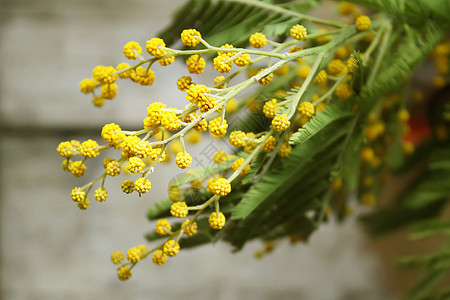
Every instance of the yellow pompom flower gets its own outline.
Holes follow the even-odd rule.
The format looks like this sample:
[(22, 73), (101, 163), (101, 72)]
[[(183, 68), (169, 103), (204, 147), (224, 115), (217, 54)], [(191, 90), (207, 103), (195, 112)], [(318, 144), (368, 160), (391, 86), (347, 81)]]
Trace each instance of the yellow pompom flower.
[[(329, 42), (330, 38), (330, 36), (328, 35), (324, 35), (316, 38), (316, 42), (319, 44), (324, 44), (328, 42)], [(317, 33), (321, 34), (327, 32), (327, 30), (322, 28), (323, 29), (320, 29)]]
[(409, 114), (408, 110), (404, 109), (400, 109), (397, 114), (397, 118), (400, 122), (405, 123), (407, 123), (408, 122), (410, 118), (410, 114)]
[(166, 107), (166, 105), (160, 102), (153, 102), (155, 103), (151, 103), (147, 108), (147, 117), (151, 118), (151, 119), (156, 121), (156, 123), (159, 123), (162, 118), (163, 112), (163, 111)]
[(342, 15), (351, 15), (354, 11), (354, 4), (346, 2), (340, 2), (339, 7), (339, 13)]
[(202, 189), (203, 185), (203, 180), (200, 178), (197, 179), (192, 181), (191, 182), (191, 187), (196, 190), (198, 190)]
[(115, 159), (107, 164), (105, 168), (106, 172), (106, 174), (112, 177), (119, 175), (121, 171), (121, 167), (120, 169), (119, 164)]
[(124, 258), (124, 254), (120, 251), (117, 251), (113, 252), (111, 256), (111, 260), (113, 264), (121, 264), (123, 262)]
[(297, 71), (297, 76), (303, 79), (306, 79), (309, 74), (311, 70), (311, 67), (307, 65), (302, 65)]
[(209, 122), (209, 130), (212, 135), (216, 137), (221, 137), (225, 135), (228, 127), (227, 121), (224, 119), (223, 121), (221, 117), (217, 117)]
[(207, 183), (207, 186), (206, 187), (208, 192), (212, 194), (214, 194), (215, 182), (219, 177), (214, 177), (210, 179), (209, 179)]
[(166, 220), (168, 219), (160, 219), (162, 220), (158, 220), (155, 228), (155, 232), (159, 235), (163, 236), (168, 234), (170, 233), (172, 229), (170, 223)]
[(265, 34), (258, 32), (253, 34), (252, 34), (249, 39), (249, 43), (251, 47), (256, 48), (263, 48), (267, 43), (267, 39), (265, 35)]
[(365, 15), (362, 15), (358, 17), (357, 18), (355, 21), (355, 25), (358, 31), (366, 31), (370, 28), (371, 22), (370, 18), (369, 17)]
[(86, 170), (86, 167), (83, 163), (82, 165), (82, 161), (76, 161), (69, 165), (69, 170), (74, 176), (79, 177), (83, 176)]
[(315, 83), (317, 83), (321, 86), (326, 86), (327, 82), (327, 72), (325, 70), (321, 70), (318, 74), (316, 78), (315, 79)]
[(221, 54), (214, 58), (213, 63), (214, 69), (221, 73), (227, 73), (231, 70), (232, 66), (232, 61), (227, 62), (227, 61), (229, 58), (228, 56)]
[(263, 107), (263, 112), (266, 117), (270, 118), (274, 118), (276, 115), (279, 109), (278, 105), (277, 104), (277, 98), (276, 100), (275, 98), (271, 100), (266, 102)]
[(178, 153), (183, 151), (182, 145), (180, 141), (176, 140), (172, 142), (169, 147), (169, 150), (174, 153)]
[(412, 142), (408, 141), (403, 141), (402, 144), (402, 149), (404, 154), (406, 155), (410, 155), (414, 152), (415, 148), (414, 144)]
[(245, 140), (246, 134), (242, 131), (234, 131), (230, 133), (229, 140), (230, 144), (235, 147), (240, 147), (245, 146), (246, 141)]
[(88, 158), (92, 158), (97, 156), (100, 152), (97, 148), (99, 146), (97, 142), (93, 140), (89, 139), (81, 144), (81, 145), (78, 149), (78, 151), (81, 153), (79, 154)]
[[(166, 66), (169, 65), (175, 61), (175, 56), (168, 56), (160, 59), (158, 59), (158, 63), (162, 66)], [(171, 53), (172, 52), (166, 51), (167, 52), (163, 55), (167, 55)]]
[(80, 202), (84, 200), (86, 196), (86, 193), (80, 187), (76, 187), (72, 189), (71, 193), (71, 197), (74, 202)]
[(201, 38), (201, 36), (200, 32), (194, 29), (185, 29), (181, 34), (181, 39), (183, 44), (187, 46), (194, 47), (201, 42), (200, 41), (198, 38)]
[(128, 194), (132, 193), (135, 189), (134, 188), (134, 182), (131, 180), (126, 180), (122, 182), (121, 187), (122, 191), (127, 194)]
[(197, 233), (198, 227), (197, 223), (195, 222), (194, 222), (188, 226), (185, 226), (191, 221), (187, 219), (182, 223), (181, 228), (184, 228), (184, 234), (189, 235), (187, 236), (192, 236)]
[(274, 117), (272, 121), (272, 125), (275, 131), (283, 131), (289, 128), (290, 124), (290, 122), (286, 114), (282, 114)]
[(106, 67), (107, 66), (98, 65), (100, 66), (97, 66), (93, 69), (92, 74), (93, 79), (100, 83), (105, 84), (111, 84), (115, 82), (118, 78), (117, 74), (112, 74), (116, 71), (114, 67), (110, 66)]
[(145, 166), (145, 163), (138, 157), (130, 157), (126, 167), (129, 172), (134, 173), (141, 173), (143, 170)]
[(105, 124), (102, 129), (101, 134), (102, 138), (110, 144), (113, 145), (117, 143), (125, 137), (125, 134), (121, 133), (117, 133), (122, 130), (119, 125), (118, 125), (114, 123), (108, 123), (110, 124)]
[(336, 76), (340, 76), (346, 73), (344, 72), (346, 71), (344, 63), (340, 60), (339, 59), (335, 59), (331, 61), (328, 66), (328, 73), (331, 75)]
[(80, 89), (80, 91), (86, 94), (93, 92), (98, 83), (96, 80), (87, 78), (81, 81), (79, 85)]
[(107, 200), (108, 194), (106, 189), (102, 187), (96, 189), (94, 193), (95, 200), (99, 202), (103, 202)]
[(100, 97), (104, 99), (112, 99), (116, 97), (117, 96), (118, 86), (115, 84), (104, 84), (106, 85), (102, 85)]
[(234, 98), (230, 100), (226, 103), (225, 109), (227, 113), (232, 113), (238, 110), (239, 108), (237, 101)]
[(155, 79), (155, 77), (154, 73), (150, 68), (147, 72), (147, 69), (142, 67), (137, 67), (134, 72), (131, 73), (130, 78), (133, 81), (143, 86), (148, 86), (152, 85)]
[(182, 91), (186, 91), (192, 83), (192, 78), (189, 76), (182, 76), (182, 77), (178, 79), (177, 84), (177, 88)]
[(163, 249), (164, 253), (168, 255), (168, 256), (172, 256), (172, 257), (179, 253), (180, 247), (180, 246), (177, 242), (173, 240), (169, 240), (164, 244)]
[(194, 129), (198, 132), (202, 132), (207, 130), (208, 128), (208, 121), (207, 123), (206, 119), (201, 119), (195, 126), (194, 124)]
[(147, 192), (151, 189), (151, 183), (147, 178), (141, 177), (134, 182), (134, 188), (138, 193), (143, 194)]
[(192, 103), (193, 103), (197, 104), (199, 101), (204, 100), (204, 101), (208, 99), (209, 97), (205, 94), (208, 94), (211, 90), (204, 85), (191, 84), (185, 91), (187, 95), (186, 94), (186, 99)]
[(106, 169), (107, 165), (111, 162), (115, 160), (112, 158), (105, 158), (104, 160), (103, 158), (103, 162), (102, 164), (104, 169)]
[[(234, 172), (240, 168), (244, 162), (244, 158), (239, 158), (232, 164), (232, 168), (233, 172)], [(249, 172), (251, 168), (250, 165), (247, 164), (241, 171), (239, 174), (240, 176), (244, 176)]]
[(187, 168), (191, 165), (192, 161), (192, 158), (190, 154), (186, 152), (179, 152), (176, 156), (176, 163), (179, 168), (183, 169)]
[(352, 52), (352, 48), (350, 45), (346, 45), (346, 46), (339, 47), (335, 52), (334, 57), (341, 60), (347, 58)]
[(439, 76), (435, 76), (432, 81), (432, 84), (434, 88), (439, 89), (443, 88), (445, 85), (446, 81), (444, 76), (438, 75)]
[(218, 215), (216, 212), (212, 212), (210, 216), (208, 221), (211, 228), (216, 229), (214, 230), (219, 230), (223, 228), (226, 222), (226, 219), (222, 212), (218, 212), (220, 213)]
[(188, 142), (192, 144), (196, 144), (200, 142), (202, 137), (202, 135), (198, 132), (194, 130), (195, 131), (190, 131), (186, 134), (186, 138)]
[(307, 35), (307, 31), (305, 27), (297, 24), (290, 29), (290, 33), (291, 37), (297, 40), (302, 40), (306, 39)]
[[(214, 78), (214, 84), (217, 85), (217, 84), (225, 81), (225, 77), (223, 76), (218, 76)], [(217, 88), (224, 88), (224, 84), (220, 84), (222, 85), (217, 86)]]
[(370, 206), (374, 205), (377, 201), (377, 199), (375, 195), (371, 194), (363, 194), (360, 199), (361, 203), (366, 205)]
[(337, 177), (338, 178), (334, 178), (331, 185), (333, 190), (337, 191), (341, 189), (343, 184), (343, 182), (341, 178)]
[(178, 122), (180, 121), (176, 113), (169, 111), (164, 111), (161, 118), (161, 125), (166, 129), (170, 131), (172, 131), (177, 129), (182, 125)]
[(298, 108), (298, 113), (305, 116), (310, 117), (315, 113), (314, 105), (310, 102), (301, 102)]
[(89, 206), (90, 202), (87, 198), (84, 198), (82, 201), (78, 202), (77, 207), (78, 205), (78, 208), (82, 210), (86, 210)]
[(382, 121), (377, 121), (367, 126), (364, 132), (364, 136), (367, 140), (372, 141), (376, 139), (380, 136), (385, 132), (385, 126)]
[[(263, 85), (266, 85), (270, 83), (273, 78), (274, 75), (271, 73), (267, 75), (258, 80), (259, 83)], [(258, 74), (264, 71), (266, 69), (263, 69), (259, 70), (257, 74)]]
[[(273, 136), (269, 136), (267, 140), (266, 140), (261, 148), (262, 151), (269, 152), (274, 150), (276, 145), (276, 141), (274, 137)], [(262, 139), (264, 136), (260, 138)]]
[(178, 218), (183, 218), (187, 216), (188, 212), (188, 208), (186, 202), (176, 202), (172, 204), (170, 210), (171, 215)]
[(169, 188), (169, 192), (168, 194), (169, 198), (172, 202), (176, 202), (181, 201), (181, 196), (182, 196), (180, 187), (174, 186)]
[(165, 42), (160, 38), (152, 38), (146, 42), (146, 51), (151, 55), (155, 57), (160, 57), (166, 54), (167, 51), (164, 49), (160, 49), (166, 46)]
[(361, 160), (365, 162), (370, 162), (375, 158), (375, 154), (372, 148), (368, 147), (364, 147), (361, 151), (360, 156), (361, 156)]
[(281, 157), (288, 157), (292, 150), (292, 146), (288, 143), (283, 143), (278, 150), (277, 154)]
[(129, 267), (123, 266), (118, 269), (118, 278), (123, 281), (125, 281), (129, 279), (132, 275), (132, 271)]
[(221, 196), (225, 196), (231, 192), (231, 186), (229, 181), (225, 178), (219, 177), (214, 182), (213, 191), (214, 189), (214, 194)]
[(251, 58), (249, 54), (243, 53), (245, 54), (242, 54), (234, 60), (234, 62), (237, 66), (242, 67), (246, 66), (247, 65), (251, 62)]
[[(236, 53), (234, 52), (230, 52), (232, 51), (228, 52), (224, 51), (225, 52), (218, 52), (219, 55), (225, 56), (229, 58), (230, 58)], [(220, 47), (222, 49), (235, 49), (235, 47), (234, 46), (229, 44), (225, 44)]]
[(104, 105), (105, 101), (105, 99), (99, 96), (95, 96), (92, 98), (92, 102), (94, 106), (98, 107), (102, 107)]
[(142, 52), (142, 49), (138, 42), (133, 41), (129, 41), (123, 48), (123, 52), (126, 58), (134, 60), (138, 58)]
[(186, 61), (187, 68), (190, 74), (199, 74), (203, 72), (206, 64), (205, 60), (201, 57), (199, 55), (195, 54), (196, 55), (191, 55)]
[(350, 98), (353, 94), (354, 92), (351, 87), (347, 84), (345, 83), (341, 83), (336, 89), (336, 96), (341, 99), (346, 99)]
[(214, 163), (216, 163), (218, 164), (223, 162), (229, 159), (229, 155), (224, 151), (222, 150), (218, 150), (218, 151), (214, 153), (213, 158)]
[[(158, 160), (156, 161), (159, 163), (165, 161), (167, 155), (166, 150), (162, 151), (162, 148), (158, 146), (152, 148), (150, 154), (150, 158), (154, 161)], [(159, 160), (158, 158), (159, 156)]]
[(73, 163), (70, 159), (68, 159), (64, 160), (61, 164), (61, 167), (64, 171), (69, 172), (69, 166), (72, 162)]
[(135, 145), (139, 143), (140, 142), (140, 138), (134, 135), (129, 135), (131, 136), (125, 136), (122, 141), (122, 142), (119, 146), (122, 150), (121, 155), (122, 153), (122, 156), (127, 158), (132, 157), (137, 155), (134, 151)]
[(156, 250), (152, 256), (152, 259), (153, 263), (160, 266), (164, 264), (166, 264), (165, 263), (167, 259), (167, 254), (166, 254), (161, 250)]
[(69, 158), (76, 154), (77, 154), (77, 149), (80, 145), (79, 141), (73, 140), (72, 141), (68, 141), (62, 142), (58, 145), (57, 149), (56, 149), (59, 154), (60, 155), (64, 157)]
[(280, 76), (286, 74), (289, 70), (289, 65), (286, 64), (282, 66), (274, 71), (274, 74)]

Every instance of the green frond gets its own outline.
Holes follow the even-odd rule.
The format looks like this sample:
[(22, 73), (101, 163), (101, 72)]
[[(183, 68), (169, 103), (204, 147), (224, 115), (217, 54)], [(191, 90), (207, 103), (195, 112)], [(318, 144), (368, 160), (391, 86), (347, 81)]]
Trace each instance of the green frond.
[(449, 19), (450, 11), (450, 2), (446, 0), (435, 0), (431, 1), (427, 0), (417, 0), (413, 1), (407, 0), (393, 0), (389, 1), (381, 0), (348, 0), (348, 2), (352, 2), (372, 9), (388, 13), (403, 21), (420, 26), (424, 20), (431, 19), (441, 22), (447, 27), (450, 23)]
[(250, 1), (240, 1), (222, 0), (218, 1), (208, 0), (191, 0), (178, 10), (174, 16), (170, 25), (164, 30), (157, 35), (163, 38), (169, 46), (177, 41), (182, 30), (190, 28), (195, 28), (201, 32), (204, 36), (208, 37), (208, 41), (212, 44), (221, 44), (225, 41), (241, 46), (248, 44), (248, 39), (251, 33), (258, 32), (262, 32), (270, 36), (285, 36), (289, 28), (302, 20), (301, 15), (294, 13), (295, 11), (304, 12), (309, 10), (321, 2), (317, 0), (308, 0), (297, 3), (287, 4), (283, 6), (271, 6), (270, 2)]
[(349, 108), (347, 103), (342, 102), (338, 104), (332, 104), (328, 106), (326, 110), (317, 112), (317, 114), (313, 117), (301, 128), (295, 133), (294, 133), (290, 139), (290, 144), (295, 145), (300, 145), (316, 135), (321, 133), (322, 129), (334, 123), (350, 118), (355, 115)]
[(300, 146), (294, 148), (291, 154), (287, 157), (283, 163), (283, 169), (279, 170), (275, 168), (270, 172), (264, 176), (263, 181), (251, 187), (250, 189), (238, 205), (233, 213), (232, 218), (234, 220), (244, 219), (251, 213), (262, 203), (268, 199), (274, 199), (278, 195), (291, 188), (301, 179), (301, 176), (313, 170), (304, 167), (309, 163), (313, 161), (318, 165), (322, 157), (317, 157), (317, 154), (327, 149), (338, 149), (340, 141), (347, 131), (346, 125), (339, 128), (334, 128), (327, 127), (323, 128), (323, 134), (315, 136)]

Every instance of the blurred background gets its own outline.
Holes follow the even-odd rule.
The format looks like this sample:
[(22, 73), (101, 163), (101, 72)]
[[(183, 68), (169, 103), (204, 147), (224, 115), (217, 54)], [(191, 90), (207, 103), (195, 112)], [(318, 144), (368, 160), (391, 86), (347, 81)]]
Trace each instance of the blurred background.
[[(167, 197), (167, 182), (179, 172), (171, 163), (158, 171), (152, 178), (152, 191), (142, 197), (122, 194), (119, 181), (106, 181), (109, 197), (105, 204), (92, 201), (88, 210), (81, 212), (70, 198), (71, 187), (80, 186), (102, 173), (100, 164), (89, 164), (85, 177), (76, 178), (62, 171), (60, 166), (61, 160), (56, 151), (57, 144), (63, 140), (93, 138), (100, 142), (100, 130), (105, 123), (116, 122), (124, 129), (134, 130), (140, 128), (149, 102), (160, 101), (174, 105), (185, 102), (183, 94), (176, 89), (176, 79), (187, 72), (181, 60), (165, 69), (155, 65), (156, 80), (153, 86), (146, 88), (120, 81), (118, 97), (99, 109), (91, 104), (90, 97), (79, 92), (78, 84), (81, 79), (91, 76), (92, 68), (100, 64), (114, 66), (123, 61), (122, 46), (130, 40), (143, 44), (169, 23), (171, 14), (184, 1), (131, 0), (71, 1), (49, 0), (32, 1), (22, 0), (1, 0), (0, 5), (0, 155), (0, 218), (1, 232), (0, 241), (1, 299), (160, 299), (307, 299), (395, 299), (398, 292), (393, 276), (387, 270), (392, 258), (385, 259), (375, 250), (354, 217), (339, 226), (332, 222), (314, 234), (308, 244), (290, 245), (288, 241), (281, 241), (270, 255), (255, 260), (254, 252), (265, 248), (261, 242), (250, 243), (242, 252), (233, 254), (229, 246), (222, 243), (184, 251), (162, 267), (155, 266), (150, 260), (140, 262), (133, 270), (133, 277), (127, 282), (120, 282), (117, 278), (115, 267), (110, 261), (110, 254), (117, 249), (125, 252), (128, 248), (146, 243), (143, 235), (155, 227), (145, 217), (146, 209), (155, 201)], [(201, 144), (190, 147), (192, 154), (200, 153), (213, 142), (206, 137)]]

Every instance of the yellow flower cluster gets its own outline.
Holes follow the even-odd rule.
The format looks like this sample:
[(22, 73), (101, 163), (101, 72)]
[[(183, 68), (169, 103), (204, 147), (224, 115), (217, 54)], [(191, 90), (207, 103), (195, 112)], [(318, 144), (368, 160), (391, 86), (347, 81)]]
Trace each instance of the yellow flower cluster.
[(307, 35), (307, 31), (305, 27), (297, 24), (290, 29), (290, 33), (291, 37), (297, 40), (302, 40), (306, 39)]
[(187, 68), (190, 74), (199, 74), (203, 72), (206, 64), (205, 60), (200, 56), (198, 55), (191, 55), (186, 61)]
[[(151, 86), (156, 79), (151, 67), (157, 60), (162, 66), (170, 65), (178, 56), (184, 57), (188, 74), (199, 74), (204, 72), (207, 62), (204, 58), (214, 53), (212, 67), (223, 75), (211, 78), (209, 84), (181, 74), (176, 79), (177, 88), (185, 94), (186, 102), (177, 107), (168, 107), (161, 102), (153, 102), (148, 105), (142, 127), (135, 131), (126, 131), (114, 123), (104, 124), (101, 133), (103, 146), (92, 140), (80, 141), (66, 141), (58, 145), (57, 151), (65, 159), (62, 165), (63, 169), (78, 177), (86, 172), (85, 160), (99, 156), (102, 151), (110, 149), (119, 153), (120, 157), (112, 158), (108, 157), (103, 160), (104, 174), (82, 187), (73, 188), (70, 196), (82, 210), (89, 206), (88, 194), (94, 184), (99, 185), (92, 189), (96, 201), (103, 202), (108, 198), (108, 192), (104, 186), (106, 176), (118, 176), (121, 172), (138, 177), (121, 181), (121, 188), (124, 193), (146, 194), (152, 187), (149, 178), (159, 163), (173, 159), (180, 170), (192, 166), (193, 158), (186, 150), (185, 143), (195, 144), (201, 140), (201, 132), (208, 130), (212, 136), (218, 138), (226, 136), (230, 119), (247, 111), (238, 111), (246, 105), (243, 101), (239, 103), (239, 94), (253, 84), (271, 85), (260, 89), (264, 92), (248, 99), (247, 105), (252, 113), (266, 116), (260, 129), (248, 132), (232, 129), (228, 137), (229, 144), (245, 151), (228, 154), (222, 150), (207, 153), (221, 169), (215, 173), (201, 176), (198, 171), (187, 175), (193, 177), (179, 185), (170, 185), (168, 192), (171, 202), (170, 215), (177, 218), (186, 218), (190, 211), (198, 211), (193, 217), (171, 225), (167, 219), (157, 220), (155, 234), (167, 236), (165, 242), (149, 251), (144, 245), (129, 249), (125, 256), (118, 250), (111, 257), (112, 262), (118, 265), (118, 277), (125, 281), (132, 276), (132, 269), (136, 263), (152, 254), (152, 261), (157, 265), (163, 265), (169, 256), (175, 256), (180, 250), (179, 240), (183, 233), (187, 236), (192, 236), (198, 231), (197, 218), (209, 213), (208, 224), (217, 231), (225, 226), (227, 210), (220, 211), (219, 200), (231, 193), (233, 180), (238, 176), (245, 176), (251, 169), (250, 164), (260, 151), (272, 161), (276, 156), (287, 157), (296, 149), (288, 143), (292, 133), (302, 126), (315, 114), (316, 110), (325, 109), (330, 102), (348, 98), (355, 93), (351, 84), (355, 65), (354, 58), (349, 57), (354, 45), (346, 45), (342, 42), (331, 45), (335, 32), (324, 34), (327, 29), (319, 29), (315, 38), (309, 40), (306, 27), (297, 24), (290, 29), (289, 34), (293, 38), (285, 42), (273, 42), (261, 32), (251, 34), (248, 41), (251, 47), (261, 50), (237, 48), (230, 44), (225, 44), (220, 47), (211, 46), (196, 29), (184, 29), (180, 36), (183, 45), (202, 49), (175, 50), (169, 47), (163, 39), (155, 37), (146, 41), (144, 56), (139, 42), (131, 41), (124, 45), (123, 52), (127, 59), (139, 61), (134, 65), (119, 63), (116, 68), (109, 66), (96, 66), (92, 72), (92, 78), (83, 79), (80, 83), (80, 92), (92, 94), (94, 105), (102, 106), (106, 100), (117, 97), (119, 79), (128, 79), (142, 86)], [(200, 204), (191, 205), (187, 197), (193, 193), (204, 194), (205, 188), (210, 194), (209, 199)], [(322, 53), (324, 48), (334, 52), (335, 59), (329, 60), (325, 57), (320, 63), (312, 64), (310, 57)], [(370, 21), (360, 16), (354, 24), (359, 31), (370, 29)], [(240, 83), (235, 83), (241, 72), (249, 76)], [(398, 118), (403, 122), (407, 121), (406, 113), (399, 111)], [(380, 133), (367, 132), (370, 137), (378, 137)], [(318, 66), (328, 65), (327, 69), (321, 71)], [(81, 155), (81, 160), (72, 160), (75, 155)], [(233, 73), (233, 64), (241, 68)], [(352, 25), (344, 27), (356, 32)], [(265, 52), (262, 48), (274, 48)], [(271, 58), (268, 63), (262, 58)], [(312, 102), (303, 102), (306, 97)], [(211, 212), (212, 205), (216, 211)]]
[(214, 230), (219, 230), (223, 228), (226, 222), (226, 219), (222, 212), (218, 212), (220, 213), (218, 215), (216, 212), (212, 212), (210, 216), (208, 221), (211, 228), (216, 229)]

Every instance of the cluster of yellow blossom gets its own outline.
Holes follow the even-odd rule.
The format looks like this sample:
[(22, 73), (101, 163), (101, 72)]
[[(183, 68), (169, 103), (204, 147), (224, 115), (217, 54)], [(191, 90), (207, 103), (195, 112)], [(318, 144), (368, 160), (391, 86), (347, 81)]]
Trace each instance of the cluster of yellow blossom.
[[(269, 156), (285, 158), (294, 150), (288, 141), (291, 135), (327, 106), (328, 102), (351, 98), (355, 93), (352, 87), (352, 73), (359, 68), (358, 60), (350, 58), (344, 62), (351, 54), (355, 45), (333, 44), (332, 33), (328, 36), (325, 29), (319, 29), (315, 38), (310, 38), (306, 27), (297, 23), (288, 31), (292, 39), (282, 43), (274, 42), (262, 32), (250, 34), (249, 43), (253, 49), (237, 48), (230, 44), (225, 44), (219, 47), (210, 46), (196, 29), (187, 29), (181, 32), (181, 42), (187, 47), (205, 46), (201, 49), (178, 50), (169, 48), (162, 38), (150, 38), (144, 46), (150, 58), (145, 58), (139, 43), (132, 40), (124, 45), (123, 53), (127, 59), (140, 61), (133, 66), (123, 62), (116, 66), (95, 66), (91, 77), (80, 81), (80, 89), (83, 93), (92, 94), (95, 106), (102, 106), (105, 99), (116, 98), (118, 89), (116, 82), (120, 79), (129, 79), (143, 86), (153, 85), (156, 76), (150, 68), (157, 60), (163, 67), (173, 63), (176, 57), (185, 55), (187, 71), (193, 75), (203, 73), (208, 63), (201, 55), (215, 54), (211, 66), (222, 75), (215, 77), (213, 85), (194, 83), (192, 76), (182, 76), (176, 80), (177, 88), (183, 92), (187, 101), (183, 108), (167, 107), (164, 103), (156, 101), (148, 105), (142, 129), (135, 131), (126, 131), (114, 122), (104, 125), (100, 135), (105, 144), (98, 144), (95, 140), (62, 142), (57, 148), (58, 153), (65, 158), (62, 168), (78, 177), (86, 172), (85, 162), (106, 150), (117, 150), (119, 158), (105, 158), (103, 162), (104, 174), (82, 187), (74, 187), (70, 196), (82, 210), (89, 207), (88, 195), (94, 184), (100, 181), (100, 185), (94, 192), (95, 201), (102, 202), (107, 201), (108, 193), (105, 187), (105, 179), (125, 173), (138, 178), (121, 181), (121, 190), (128, 195), (135, 192), (140, 196), (150, 191), (152, 185), (149, 178), (158, 164), (169, 161), (171, 155), (175, 154), (175, 163), (181, 170), (192, 166), (193, 158), (186, 150), (185, 139), (194, 145), (201, 139), (201, 132), (208, 130), (213, 137), (221, 138), (227, 135), (230, 145), (243, 150), (244, 154), (229, 155), (218, 150), (212, 158), (215, 163), (229, 166), (212, 175), (194, 177), (187, 189), (200, 190), (204, 189), (210, 193), (210, 198), (200, 205), (192, 206), (184, 199), (185, 191), (177, 185), (169, 188), (169, 199), (173, 202), (170, 207), (170, 215), (175, 218), (187, 218), (180, 224), (172, 224), (166, 219), (157, 220), (155, 231), (157, 235), (168, 236), (166, 242), (151, 250), (142, 245), (129, 249), (126, 255), (119, 251), (113, 253), (111, 259), (114, 264), (122, 265), (117, 269), (120, 280), (130, 279), (134, 265), (151, 254), (154, 264), (163, 265), (169, 257), (175, 256), (180, 250), (179, 241), (183, 233), (188, 237), (198, 232), (197, 218), (214, 205), (216, 210), (209, 212), (208, 225), (216, 231), (226, 226), (226, 211), (220, 211), (219, 200), (231, 193), (233, 180), (238, 176), (246, 176), (251, 170), (250, 164), (256, 155), (262, 151)], [(252, 99), (251, 111), (260, 113), (271, 120), (270, 125), (260, 132), (229, 130), (228, 117), (242, 107), (235, 97), (252, 84), (270, 85), (278, 76), (291, 76), (284, 88), (271, 94), (269, 99)], [(334, 57), (318, 64), (313, 64), (309, 58), (325, 51), (334, 51)], [(358, 31), (370, 31), (370, 18), (361, 15), (354, 23)], [(235, 85), (230, 81), (243, 70), (247, 70), (249, 78)], [(309, 43), (320, 44), (316, 52), (304, 52)], [(312, 91), (308, 96), (304, 96), (304, 90), (295, 87), (304, 85)], [(301, 96), (297, 98), (287, 95), (290, 88)], [(373, 160), (368, 152), (361, 156), (365, 161)], [(228, 76), (223, 76), (232, 71), (233, 64), (241, 68)], [(271, 59), (262, 65), (255, 65), (266, 57)], [(72, 161), (75, 155), (81, 156), (82, 160)], [(347, 12), (349, 8), (342, 7), (342, 11)], [(190, 211), (196, 211), (195, 215), (190, 216)], [(318, 66), (326, 66), (322, 71)], [(100, 95), (95, 91), (100, 87)], [(399, 118), (406, 119), (403, 113)]]

